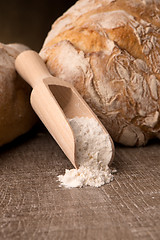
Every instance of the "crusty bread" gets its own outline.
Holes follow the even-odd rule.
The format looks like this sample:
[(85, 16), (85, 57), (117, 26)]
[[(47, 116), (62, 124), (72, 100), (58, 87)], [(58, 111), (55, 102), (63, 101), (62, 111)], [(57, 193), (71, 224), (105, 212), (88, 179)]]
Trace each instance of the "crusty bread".
[(80, 0), (52, 25), (52, 28), (48, 35), (40, 52), (40, 54), (52, 74), (65, 80), (72, 82), (77, 89), (101, 120), (115, 141), (130, 146), (140, 146), (146, 144), (149, 139), (156, 137), (160, 138), (160, 0)]
[(37, 119), (30, 105), (29, 101), (31, 89), (28, 84), (21, 79), (16, 72), (14, 64), (16, 56), (22, 51), (29, 49), (25, 46), (20, 44), (9, 44), (7, 45), (0, 43), (0, 146), (1, 146), (11, 141), (22, 134), (26, 133), (35, 123)]

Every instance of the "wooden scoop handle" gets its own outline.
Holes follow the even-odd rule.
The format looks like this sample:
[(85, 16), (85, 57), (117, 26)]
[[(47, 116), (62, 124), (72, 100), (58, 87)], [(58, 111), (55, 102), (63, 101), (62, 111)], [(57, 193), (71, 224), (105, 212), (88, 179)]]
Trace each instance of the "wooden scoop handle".
[(40, 81), (48, 77), (52, 77), (51, 76), (45, 64), (39, 55), (39, 54), (34, 51), (30, 50), (27, 50), (18, 55), (15, 62), (15, 66), (17, 70), (24, 80), (30, 85), (31, 85), (33, 89)]
[[(61, 83), (63, 87), (64, 82), (57, 78), (51, 76), (46, 67), (45, 64), (37, 52), (29, 50), (28, 51), (22, 52), (17, 58), (15, 62), (15, 66), (17, 71), (26, 82), (30, 84), (33, 88), (31, 95), (31, 104), (33, 108), (50, 133), (54, 138), (62, 149), (73, 165), (77, 168), (75, 157), (75, 141), (73, 132), (62, 109), (50, 88), (51, 85), (53, 88), (55, 83), (57, 87), (62, 86), (58, 84)], [(66, 91), (62, 87), (60, 92), (65, 95)]]

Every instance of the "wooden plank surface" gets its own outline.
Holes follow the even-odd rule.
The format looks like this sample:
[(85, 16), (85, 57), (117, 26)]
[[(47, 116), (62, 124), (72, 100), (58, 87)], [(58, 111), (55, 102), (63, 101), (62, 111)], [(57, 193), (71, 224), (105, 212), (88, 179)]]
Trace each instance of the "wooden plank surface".
[(114, 181), (110, 184), (97, 188), (88, 187), (79, 189), (67, 189), (60, 187), (57, 181), (57, 175), (63, 173), (65, 168), (70, 168), (71, 165), (47, 131), (42, 127), (38, 127), (37, 129), (12, 143), (0, 149), (0, 239), (25, 240), (35, 239), (41, 240), (45, 239), (54, 240), (80, 240), (84, 239), (95, 240), (111, 239), (112, 240), (129, 240), (133, 239), (150, 240), (160, 240), (160, 143), (158, 140), (151, 143), (146, 147), (142, 148), (128, 148), (120, 146), (116, 146), (116, 154), (113, 166), (117, 168), (118, 172), (115, 176)]

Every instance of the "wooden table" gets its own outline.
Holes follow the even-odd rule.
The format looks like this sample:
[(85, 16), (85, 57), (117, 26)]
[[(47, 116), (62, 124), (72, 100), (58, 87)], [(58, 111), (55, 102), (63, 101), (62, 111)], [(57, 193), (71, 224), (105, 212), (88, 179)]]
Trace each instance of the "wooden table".
[(10, 144), (0, 149), (0, 239), (15, 240), (28, 240), (32, 239), (39, 240), (81, 240), (85, 239), (92, 240), (128, 240), (133, 239), (148, 240), (152, 239), (156, 240), (160, 240), (160, 141), (155, 141), (143, 148), (128, 148), (120, 146), (116, 146), (116, 154), (114, 164), (118, 171), (113, 182), (110, 184), (97, 188), (88, 187), (79, 189), (67, 189), (60, 187), (57, 181), (57, 175), (64, 173), (64, 168), (70, 168), (71, 164), (66, 158), (58, 146), (47, 132), (42, 126), (38, 126), (33, 131)]

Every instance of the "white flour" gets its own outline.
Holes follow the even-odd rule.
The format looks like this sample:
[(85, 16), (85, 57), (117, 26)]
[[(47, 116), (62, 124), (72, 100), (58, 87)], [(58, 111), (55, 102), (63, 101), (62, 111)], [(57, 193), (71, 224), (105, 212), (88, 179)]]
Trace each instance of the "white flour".
[(113, 175), (112, 177), (111, 171), (108, 166), (112, 156), (112, 147), (110, 139), (108, 134), (104, 134), (103, 130), (96, 120), (83, 117), (79, 118), (77, 117), (69, 120), (71, 126), (73, 130), (76, 141), (76, 159), (80, 167), (77, 171), (77, 169), (65, 170), (65, 174), (58, 176), (58, 178), (62, 185), (68, 188), (78, 187), (89, 186), (99, 187), (113, 180)]

